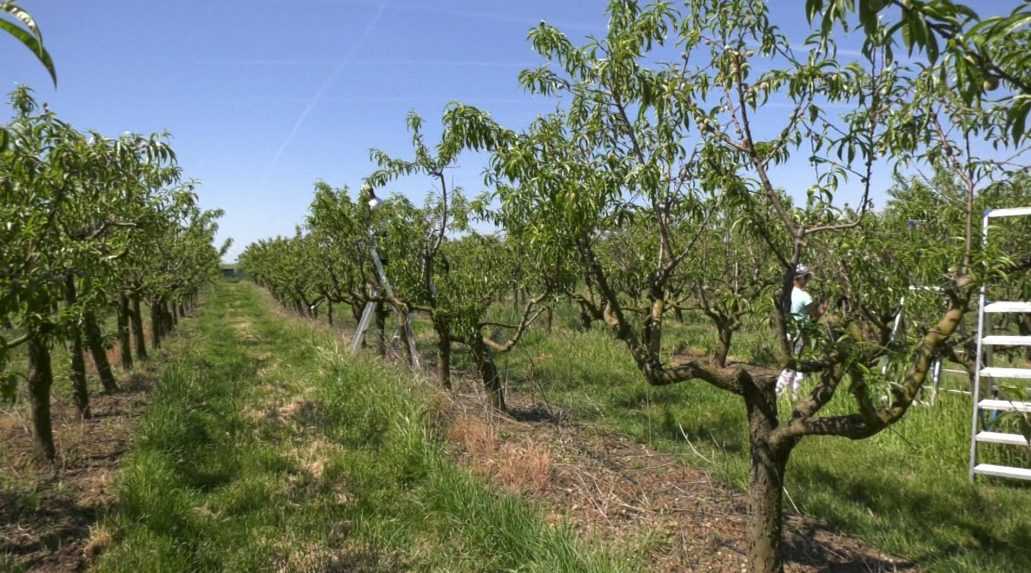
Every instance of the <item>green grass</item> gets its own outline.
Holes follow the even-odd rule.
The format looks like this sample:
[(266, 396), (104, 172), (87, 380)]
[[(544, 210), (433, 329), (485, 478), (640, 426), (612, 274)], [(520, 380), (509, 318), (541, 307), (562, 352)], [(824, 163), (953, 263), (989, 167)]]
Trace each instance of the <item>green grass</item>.
[(568, 528), (545, 523), (540, 511), (523, 500), (496, 491), (447, 460), (438, 436), (440, 421), (427, 388), (403, 371), (375, 360), (342, 354), (339, 341), (327, 329), (274, 315), (266, 298), (250, 283), (220, 283), (208, 297), (198, 320), (183, 325), (184, 350), (163, 373), (152, 405), (139, 426), (138, 440), (119, 475), (117, 508), (101, 525), (115, 539), (99, 563), (99, 571), (140, 573), (150, 571), (372, 570), (479, 571), (602, 571), (635, 570), (640, 566), (577, 538)]
[[(902, 422), (870, 439), (854, 442), (839, 438), (806, 438), (793, 453), (788, 471), (788, 493), (800, 509), (893, 554), (915, 560), (931, 571), (1005, 572), (1031, 571), (1031, 489), (1007, 482), (967, 482), (967, 461), (970, 415), (968, 398), (946, 394), (938, 406), (914, 408)], [(638, 374), (626, 349), (597, 328), (587, 334), (566, 331), (547, 336), (538, 334), (503, 360), (502, 369), (512, 385), (539, 394), (576, 412), (578, 417), (624, 432), (663, 450), (680, 453), (688, 463), (711, 470), (723, 481), (743, 489), (747, 477), (748, 457), (744, 405), (738, 398), (699, 382), (665, 387), (649, 387)], [(670, 336), (690, 343), (695, 334), (689, 325)]]

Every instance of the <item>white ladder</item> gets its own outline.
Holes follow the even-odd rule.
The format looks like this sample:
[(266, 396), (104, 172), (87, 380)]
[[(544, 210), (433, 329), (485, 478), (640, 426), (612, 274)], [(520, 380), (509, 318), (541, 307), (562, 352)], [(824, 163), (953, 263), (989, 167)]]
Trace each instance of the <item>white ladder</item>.
[[(996, 399), (994, 391), (994, 380), (1023, 380), (1031, 383), (1031, 368), (1005, 368), (988, 366), (992, 346), (1031, 346), (1031, 336), (988, 335), (990, 315), (1004, 313), (1031, 313), (1031, 302), (1016, 302), (1002, 301), (987, 303), (987, 287), (982, 284), (979, 295), (976, 352), (976, 368), (972, 393), (972, 426), (970, 446), (969, 475), (972, 481), (979, 475), (1014, 479), (1031, 480), (1031, 469), (982, 463), (977, 463), (977, 447), (979, 443), (1001, 444), (1027, 447), (1031, 445), (1025, 436), (1018, 434), (981, 430), (982, 412), (1014, 412), (1031, 413), (1031, 402)], [(990, 220), (1007, 217), (1031, 216), (1031, 207), (1019, 208), (997, 209), (985, 211), (983, 219), (982, 241), (987, 245)], [(981, 399), (981, 379), (987, 379), (990, 399)]]

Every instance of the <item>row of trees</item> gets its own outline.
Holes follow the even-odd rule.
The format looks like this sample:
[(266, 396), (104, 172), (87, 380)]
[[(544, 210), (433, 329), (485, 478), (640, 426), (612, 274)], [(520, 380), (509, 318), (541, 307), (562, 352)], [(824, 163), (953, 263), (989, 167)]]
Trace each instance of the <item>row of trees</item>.
[[(972, 10), (949, 1), (807, 1), (813, 32), (801, 45), (772, 24), (761, 0), (689, 0), (682, 7), (619, 0), (609, 3), (607, 32), (580, 45), (544, 22), (528, 35), (546, 64), (520, 73), (521, 84), (531, 93), (558, 96), (563, 106), (521, 130), (508, 129), (482, 110), (454, 103), (443, 114), (443, 136), (434, 147), (423, 142), (420, 118), (409, 116), (414, 158), (398, 159), (373, 149), (377, 167), (357, 197), (319, 183), (306, 226), (293, 236), (255, 243), (240, 258), (245, 270), (286, 304), (309, 313), (325, 302), (349, 304), (355, 316), (368, 301), (393, 307), (401, 317), (424, 312), (436, 331), (439, 381), (448, 387), (451, 344), (466, 345), (497, 408), (505, 407), (491, 354), (511, 348), (546, 306), (562, 298), (579, 305), (585, 326), (599, 320), (624, 345), (648, 384), (702, 381), (738, 397), (747, 415), (751, 454), (751, 571), (781, 571), (782, 490), (789, 456), (801, 440), (815, 435), (865, 439), (899, 421), (914, 403), (936, 357), (961, 350), (954, 335), (962, 328), (979, 285), (1004, 277), (1025, 290), (1031, 257), (1027, 226), (1001, 229), (993, 246), (983, 249), (977, 232), (983, 208), (1031, 204), (1023, 142), (1030, 97), (1027, 3), (1005, 17), (980, 20)], [(682, 311), (696, 311), (710, 321), (716, 342), (706, 357), (673, 357), (662, 341), (668, 317)], [(446, 172), (464, 149), (490, 152), (486, 194), (472, 201), (447, 185)], [(789, 311), (794, 276), (800, 263), (817, 268), (827, 311), (819, 321), (797, 321)], [(373, 211), (374, 190), (401, 176), (424, 176), (436, 187), (421, 208), (398, 196)], [(765, 330), (774, 355), (758, 364), (730, 360), (735, 333), (746, 327)], [(935, 297), (911, 317), (904, 335), (892, 336), (893, 319), (910, 286), (934, 287)], [(776, 381), (783, 368), (805, 373), (810, 384), (787, 412), (777, 406)], [(862, 51), (854, 62), (838, 51), (836, 40), (858, 16)], [(514, 287), (523, 297), (508, 323), (489, 319)], [(394, 289), (383, 289), (368, 250), (378, 242)], [(900, 41), (911, 53), (922, 50), (927, 59), (913, 63), (895, 57)], [(893, 173), (893, 189), (874, 189), (877, 171)], [(890, 199), (875, 211), (872, 196), (885, 191)], [(490, 235), (475, 231), (469, 220), (494, 228)]]
[[(10, 360), (25, 353), (28, 363), (26, 383), (30, 403), (35, 447), (41, 458), (53, 461), (56, 455), (49, 408), (54, 377), (52, 351), (55, 344), (65, 344), (70, 362), (68, 370), (78, 412), (84, 417), (91, 416), (84, 353), (89, 351), (105, 392), (116, 391), (116, 381), (106, 353), (105, 318), (115, 314), (122, 367), (131, 370), (134, 360), (147, 359), (143, 307), (149, 304), (152, 343), (156, 347), (178, 319), (195, 301), (198, 289), (217, 272), (221, 252), (212, 245), (220, 211), (201, 211), (191, 182), (184, 180), (164, 134), (146, 136), (126, 134), (112, 140), (98, 133), (79, 131), (45, 108), (39, 109), (28, 88), (19, 88), (10, 95), (15, 117), (2, 128), (8, 136), (0, 153), (0, 326), (0, 371), (14, 371)], [(5, 389), (12, 392), (22, 375), (5, 375)]]

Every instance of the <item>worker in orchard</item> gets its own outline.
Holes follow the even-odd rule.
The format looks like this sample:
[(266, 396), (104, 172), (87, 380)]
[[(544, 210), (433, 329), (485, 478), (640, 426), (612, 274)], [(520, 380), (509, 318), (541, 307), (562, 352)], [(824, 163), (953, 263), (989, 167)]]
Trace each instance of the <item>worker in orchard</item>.
[[(790, 304), (790, 317), (793, 323), (792, 334), (792, 342), (793, 352), (795, 356), (799, 355), (804, 347), (805, 341), (803, 335), (807, 323), (817, 320), (825, 309), (825, 304), (817, 307), (807, 289), (813, 275), (809, 267), (800, 263), (795, 269)], [(804, 376), (803, 373), (788, 369), (784, 369), (778, 378), (776, 389), (778, 393), (790, 392), (792, 400), (797, 399)]]

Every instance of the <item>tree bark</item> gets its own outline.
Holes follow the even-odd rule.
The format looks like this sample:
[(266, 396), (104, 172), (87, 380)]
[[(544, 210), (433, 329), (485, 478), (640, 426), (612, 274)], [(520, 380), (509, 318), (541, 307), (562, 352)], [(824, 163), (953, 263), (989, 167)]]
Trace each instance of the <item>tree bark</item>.
[(143, 320), (140, 299), (138, 295), (131, 296), (132, 309), (130, 315), (131, 328), (134, 340), (136, 351), (136, 356), (141, 360), (148, 360), (146, 345)]
[(130, 340), (130, 326), (129, 328), (130, 315), (129, 298), (122, 292), (119, 297), (119, 303), (117, 311), (117, 332), (119, 340), (120, 356), (121, 366), (123, 370), (130, 371), (133, 367), (133, 363), (132, 350)]
[(445, 320), (434, 320), (433, 324), (437, 335), (438, 356), (437, 373), (438, 380), (442, 388), (451, 389), (450, 367), (451, 359), (451, 336), (449, 323)]
[(153, 300), (150, 306), (152, 342), (154, 348), (159, 349), (161, 346), (161, 340), (164, 334), (163, 329), (164, 318), (163, 318), (161, 310), (162, 305), (159, 301)]
[(473, 359), (476, 364), (489, 400), (492, 407), (500, 411), (507, 411), (502, 384), (490, 348), (483, 343), (482, 338), (472, 340), (470, 346)]
[(733, 331), (729, 327), (721, 326), (717, 326), (718, 342), (714, 354), (714, 361), (721, 368), (726, 366), (727, 359), (731, 345), (733, 335)]
[[(81, 330), (77, 324), (73, 324), (69, 329), (68, 338), (68, 349), (70, 356), (70, 375), (76, 407), (82, 420), (91, 418), (86, 370), (83, 354), (83, 343)], [(68, 306), (74, 306), (77, 301), (77, 295), (74, 278), (69, 275), (65, 282), (65, 301)]]
[(584, 305), (581, 304), (579, 316), (580, 320), (580, 329), (585, 332), (590, 331), (592, 327), (592, 325), (594, 318)]
[(117, 384), (111, 368), (103, 342), (102, 334), (95, 314), (91, 311), (86, 311), (84, 315), (85, 339), (105, 392), (110, 393), (117, 391)]
[(749, 573), (779, 573), (783, 572), (782, 539), (783, 515), (783, 494), (785, 470), (793, 443), (774, 443), (771, 437), (778, 424), (776, 397), (773, 387), (761, 388), (749, 383), (744, 390), (744, 395), (748, 417), (751, 461), (750, 468), (748, 541), (749, 545)]
[(29, 363), (28, 374), (28, 383), (33, 431), (34, 448), (37, 455), (42, 459), (48, 462), (54, 462), (56, 453), (54, 445), (50, 409), (50, 395), (53, 379), (51, 356), (45, 340), (38, 334), (33, 334), (27, 342)]

